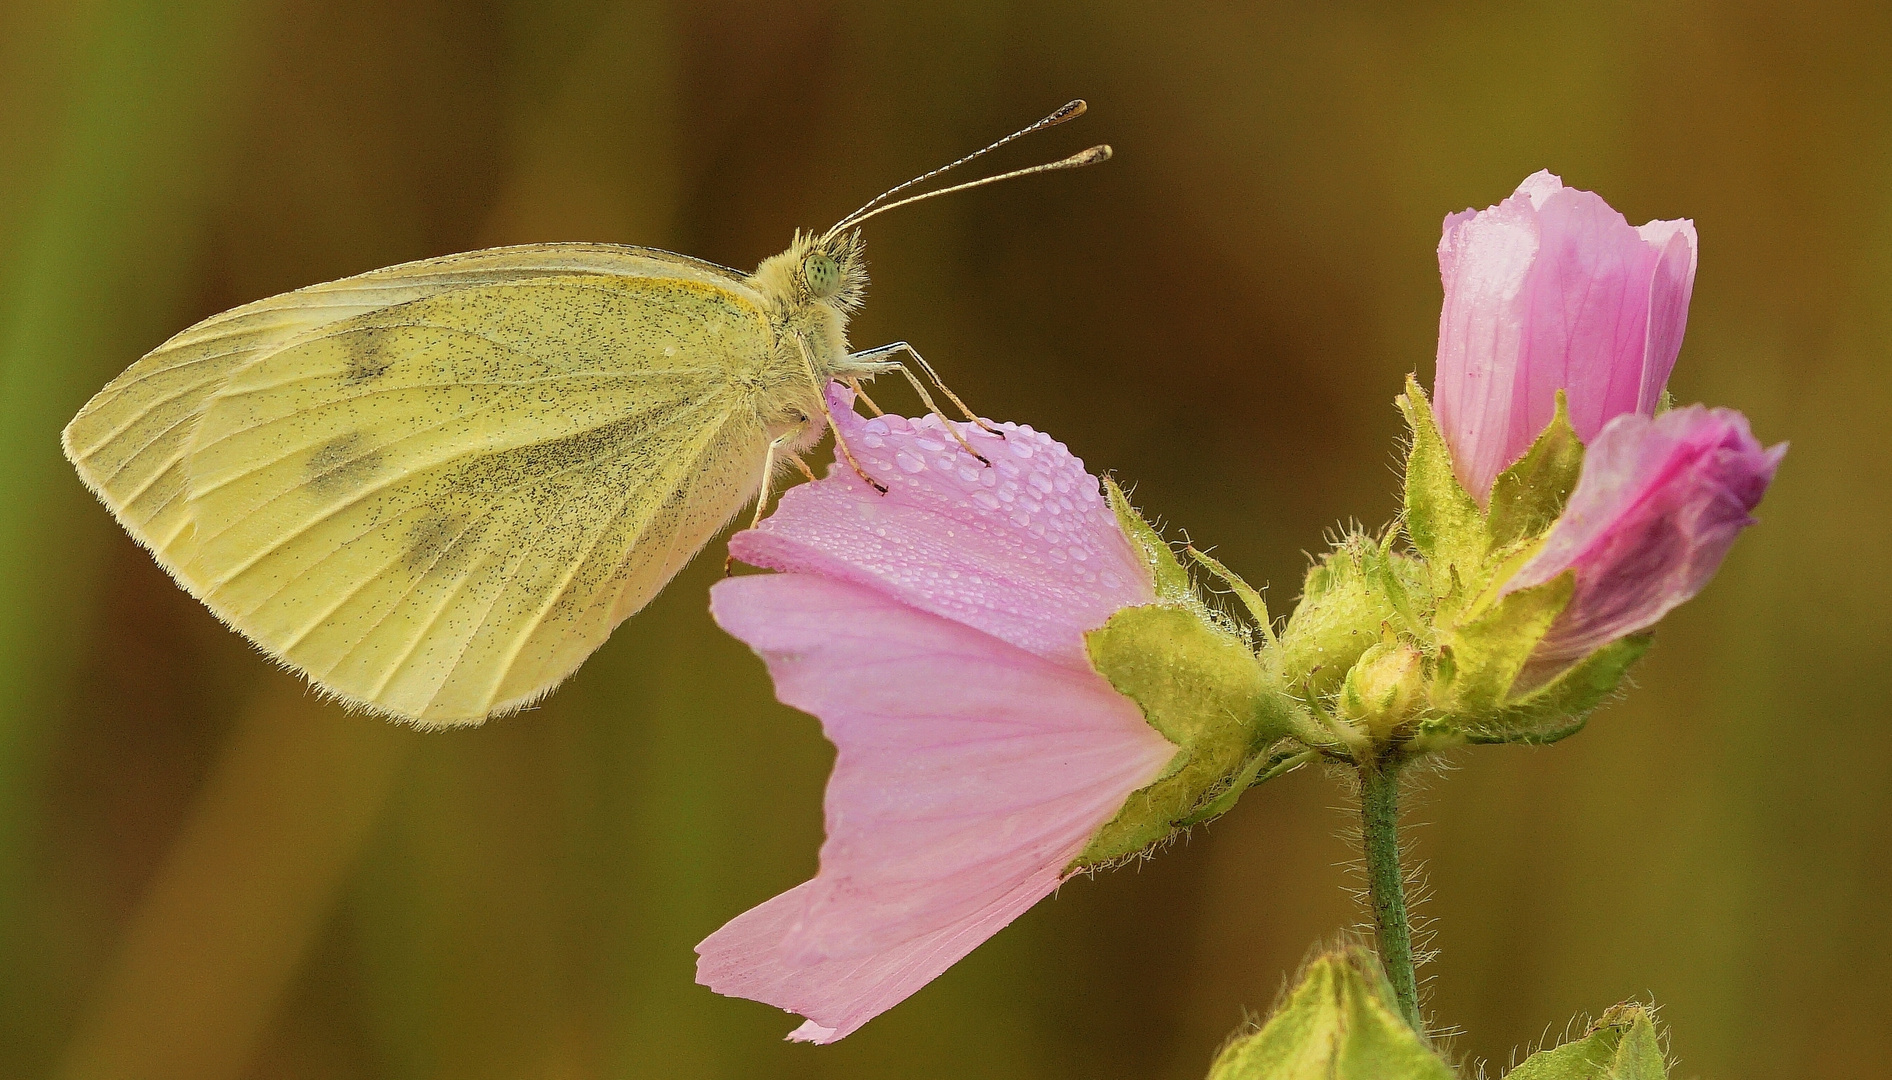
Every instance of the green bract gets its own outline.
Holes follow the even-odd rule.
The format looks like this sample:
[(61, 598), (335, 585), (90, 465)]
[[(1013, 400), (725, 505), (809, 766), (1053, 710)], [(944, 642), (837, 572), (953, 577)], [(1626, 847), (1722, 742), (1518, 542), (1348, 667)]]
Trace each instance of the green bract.
[(1218, 1055), (1207, 1080), (1453, 1080), (1455, 1073), (1401, 1017), (1378, 961), (1364, 949), (1350, 948), (1320, 955), (1307, 966), (1298, 982), (1259, 1030), (1235, 1039)]

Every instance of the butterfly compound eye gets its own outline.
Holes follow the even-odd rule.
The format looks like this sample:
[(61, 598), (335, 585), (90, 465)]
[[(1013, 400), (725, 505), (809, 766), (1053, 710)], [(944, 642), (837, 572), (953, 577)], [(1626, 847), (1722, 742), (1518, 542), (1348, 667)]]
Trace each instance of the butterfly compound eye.
[(835, 260), (825, 253), (817, 252), (808, 256), (804, 261), (802, 267), (804, 278), (812, 295), (818, 298), (824, 298), (837, 292), (840, 286), (840, 270)]

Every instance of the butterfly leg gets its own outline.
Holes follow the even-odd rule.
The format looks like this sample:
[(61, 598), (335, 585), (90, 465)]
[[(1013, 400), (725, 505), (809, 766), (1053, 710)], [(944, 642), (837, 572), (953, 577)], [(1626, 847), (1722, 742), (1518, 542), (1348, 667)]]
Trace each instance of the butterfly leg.
[(971, 446), (958, 429), (958, 424), (946, 417), (933, 401), (919, 378), (909, 369), (902, 364), (898, 369), (914, 388), (930, 413), (941, 420), (942, 425), (961, 447), (982, 463), (990, 468), (991, 462)]
[[(955, 407), (965, 416), (966, 420), (977, 425), (988, 433), (1004, 438), (1004, 433), (977, 416), (943, 381), (920, 353), (909, 342), (902, 341), (865, 350), (851, 355), (850, 359), (873, 361), (902, 352), (912, 358)], [(914, 378), (908, 373), (909, 381)]]
[(885, 412), (865, 392), (857, 378), (850, 378), (845, 380), (847, 384), (853, 391), (859, 399), (866, 403), (876, 416), (884, 416)]
[[(783, 447), (804, 435), (810, 422), (805, 416), (801, 422), (769, 443), (763, 463), (761, 486), (756, 499), (756, 507), (749, 528), (754, 529), (759, 525), (768, 507), (773, 490), (774, 471), (778, 455), (783, 453)], [(787, 456), (810, 482), (816, 478), (798, 454), (790, 452)], [(733, 561), (733, 555), (725, 554), (724, 575), (729, 577)]]
[(821, 407), (829, 428), (834, 434), (837, 451), (862, 480), (884, 495), (889, 489), (869, 475), (859, 463), (834, 420), (825, 392), (821, 392), (821, 382), (815, 374), (813, 362), (805, 342), (797, 335), (796, 342), (811, 382), (816, 386)]

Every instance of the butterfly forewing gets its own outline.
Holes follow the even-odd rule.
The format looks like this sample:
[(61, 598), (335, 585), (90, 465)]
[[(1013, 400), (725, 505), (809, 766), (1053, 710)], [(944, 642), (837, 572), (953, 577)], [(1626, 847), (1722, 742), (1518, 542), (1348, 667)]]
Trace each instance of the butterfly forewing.
[[(475, 722), (538, 697), (570, 672), (679, 568), (753, 493), (766, 440), (744, 393), (745, 366), (768, 357), (768, 325), (753, 295), (735, 277), (706, 265), (629, 249), (570, 247), (558, 254), (538, 248), (511, 273), (487, 252), (481, 270), (410, 263), (419, 285), (374, 287), (389, 304), (307, 290), (252, 306), (247, 319), (277, 327), (275, 337), (255, 326), (189, 330), (122, 376), (74, 424), (69, 443), (103, 497), (196, 596), (267, 650), (350, 702), (431, 725)], [(625, 273), (597, 273), (600, 250), (643, 260)], [(238, 323), (243, 310), (212, 322)]]
[(63, 433), (67, 453), (84, 479), (135, 538), (171, 569), (177, 564), (176, 546), (184, 529), (182, 457), (210, 395), (248, 363), (298, 337), (353, 316), (473, 284), (578, 274), (668, 277), (734, 288), (741, 275), (706, 262), (651, 249), (595, 244), (556, 244), (489, 249), (398, 265), (268, 298), (209, 318), (177, 334), (117, 377), (85, 406)]

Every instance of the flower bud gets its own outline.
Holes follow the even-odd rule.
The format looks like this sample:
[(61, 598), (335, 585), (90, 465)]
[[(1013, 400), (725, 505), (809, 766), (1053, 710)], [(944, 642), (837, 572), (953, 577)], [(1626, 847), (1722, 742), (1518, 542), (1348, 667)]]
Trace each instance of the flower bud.
[(1571, 425), (1586, 443), (1613, 417), (1627, 413), (1653, 416), (1681, 345), (1696, 266), (1696, 235), (1690, 220), (1654, 221), (1635, 228), (1595, 193), (1565, 188), (1557, 177), (1542, 170), (1523, 181), (1511, 199), (1482, 211), (1466, 211), (1447, 217), (1438, 251), (1445, 296), (1440, 321), (1435, 407), (1460, 480), (1480, 506), (1487, 502), (1496, 477), (1520, 457), (1551, 420), (1557, 391), (1567, 391)]
[(1415, 717), (1426, 706), (1426, 691), (1421, 654), (1408, 644), (1396, 641), (1379, 643), (1369, 648), (1348, 672), (1340, 694), (1339, 710), (1342, 717), (1363, 727), (1378, 742), (1386, 742), (1396, 729)]
[(1786, 449), (1784, 444), (1764, 449), (1738, 411), (1689, 406), (1651, 419), (1629, 414), (1612, 421), (1592, 443), (1570, 503), (1534, 557), (1501, 585), (1505, 595), (1531, 589), (1569, 572), (1575, 576), (1574, 594), (1519, 676), (1520, 690), (1543, 684), (1607, 644), (1650, 627), (1707, 585), (1763, 496)]
[(1583, 1037), (1532, 1055), (1506, 1075), (1506, 1080), (1663, 1080), (1668, 1068), (1661, 1046), (1661, 1040), (1647, 1007), (1631, 1002), (1612, 1007), (1588, 1029)]
[(1455, 1073), (1401, 1017), (1376, 957), (1356, 946), (1318, 955), (1304, 970), (1299, 981), (1260, 1030), (1235, 1038), (1224, 1048), (1212, 1066), (1207, 1080), (1275, 1080), (1286, 1077), (1327, 1077), (1342, 1080), (1451, 1080)]
[(1281, 669), (1291, 681), (1291, 689), (1321, 696), (1336, 691), (1348, 672), (1367, 650), (1381, 640), (1382, 627), (1399, 619), (1398, 599), (1405, 591), (1408, 571), (1403, 556), (1388, 551), (1361, 534), (1350, 535), (1308, 570), (1301, 600), (1281, 637)]

